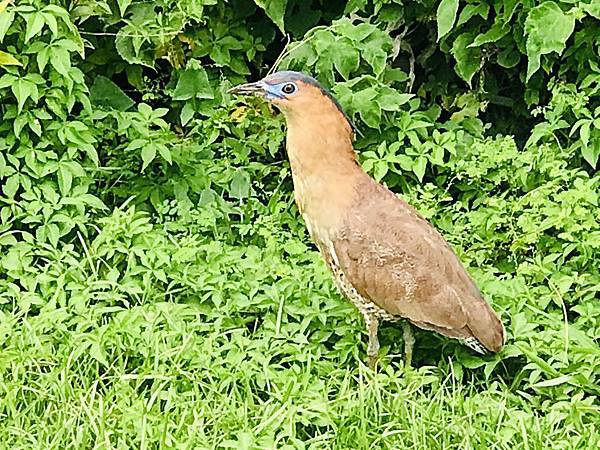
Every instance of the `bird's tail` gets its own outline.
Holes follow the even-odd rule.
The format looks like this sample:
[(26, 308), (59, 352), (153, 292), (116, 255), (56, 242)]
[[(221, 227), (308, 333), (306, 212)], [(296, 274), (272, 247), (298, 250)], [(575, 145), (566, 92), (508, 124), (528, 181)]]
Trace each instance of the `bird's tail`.
[(496, 353), (500, 351), (504, 345), (506, 340), (506, 334), (505, 329), (501, 321), (495, 312), (482, 297), (480, 301), (473, 304), (466, 313), (468, 317), (468, 321), (467, 325), (475, 339), (489, 351)]

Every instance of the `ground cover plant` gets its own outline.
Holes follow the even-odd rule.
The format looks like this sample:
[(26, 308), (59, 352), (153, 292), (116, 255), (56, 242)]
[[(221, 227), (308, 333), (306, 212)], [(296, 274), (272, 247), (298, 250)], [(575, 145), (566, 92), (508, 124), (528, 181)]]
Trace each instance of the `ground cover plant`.
[[(405, 0), (354, 0), (347, 2), (284, 0), (77, 0), (1, 0), (0, 9), (0, 448), (201, 448), (272, 449), (368, 448), (589, 449), (600, 447), (600, 224), (598, 159), (600, 152), (600, 6), (596, 0)], [(381, 327), (382, 361), (377, 374), (364, 367), (366, 341), (359, 313), (339, 296), (294, 207), (281, 118), (260, 101), (243, 103), (225, 93), (233, 84), (266, 75), (286, 45), (291, 40), (278, 67), (310, 72), (332, 91), (359, 128), (356, 144), (363, 167), (413, 204), (446, 236), (505, 323), (509, 341), (500, 355), (479, 357), (456, 343), (427, 332), (418, 333), (412, 370), (403, 366), (401, 329), (391, 324)]]

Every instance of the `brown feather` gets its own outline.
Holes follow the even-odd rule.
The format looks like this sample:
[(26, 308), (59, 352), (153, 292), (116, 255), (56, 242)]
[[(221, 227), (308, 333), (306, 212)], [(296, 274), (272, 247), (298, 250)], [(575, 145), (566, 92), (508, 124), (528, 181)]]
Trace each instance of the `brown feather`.
[(356, 186), (356, 201), (347, 213), (343, 224), (334, 240), (334, 248), (341, 267), (350, 282), (360, 294), (394, 316), (402, 317), (422, 328), (434, 330), (449, 337), (465, 340), (474, 337), (490, 351), (499, 352), (504, 342), (504, 330), (501, 323), (484, 299), (455, 254), (440, 234), (409, 205), (382, 186), (367, 177)]

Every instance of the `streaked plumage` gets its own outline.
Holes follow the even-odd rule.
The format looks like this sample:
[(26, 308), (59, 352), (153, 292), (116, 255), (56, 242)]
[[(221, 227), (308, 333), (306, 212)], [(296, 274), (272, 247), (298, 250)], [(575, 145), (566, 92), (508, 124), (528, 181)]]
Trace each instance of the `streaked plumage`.
[[(461, 340), (474, 350), (499, 352), (504, 343), (505, 335), (502, 323), (484, 299), (455, 254), (440, 234), (408, 204), (369, 176), (357, 163), (352, 143), (352, 125), (337, 102), (313, 79), (297, 72), (278, 72), (259, 82), (234, 88), (232, 92), (256, 94), (267, 98), (283, 112), (287, 121), (287, 148), (293, 175), (295, 199), (310, 234), (331, 269), (338, 289), (363, 313), (369, 334), (368, 356), (373, 364), (378, 350), (377, 327), (380, 320), (406, 320), (415, 326)], [(407, 360), (412, 354), (412, 337), (409, 326), (403, 321)]]

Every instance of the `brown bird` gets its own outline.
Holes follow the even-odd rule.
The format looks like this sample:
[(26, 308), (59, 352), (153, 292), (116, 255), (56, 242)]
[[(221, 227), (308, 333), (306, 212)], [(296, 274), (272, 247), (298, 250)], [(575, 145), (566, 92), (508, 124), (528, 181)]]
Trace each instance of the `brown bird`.
[(257, 82), (231, 88), (230, 93), (261, 96), (283, 111), (287, 122), (287, 149), (292, 171), (295, 199), (308, 231), (332, 272), (337, 288), (362, 312), (368, 332), (367, 354), (371, 368), (376, 364), (379, 347), (377, 332), (380, 320), (402, 321), (406, 363), (410, 364), (414, 342), (410, 324), (459, 340), (479, 353), (500, 351), (505, 341), (505, 333), (502, 323), (483, 297), (456, 255), (441, 235), (410, 205), (373, 179), (360, 167), (352, 144), (353, 126), (337, 101), (315, 79), (298, 72), (285, 71), (275, 73)]

